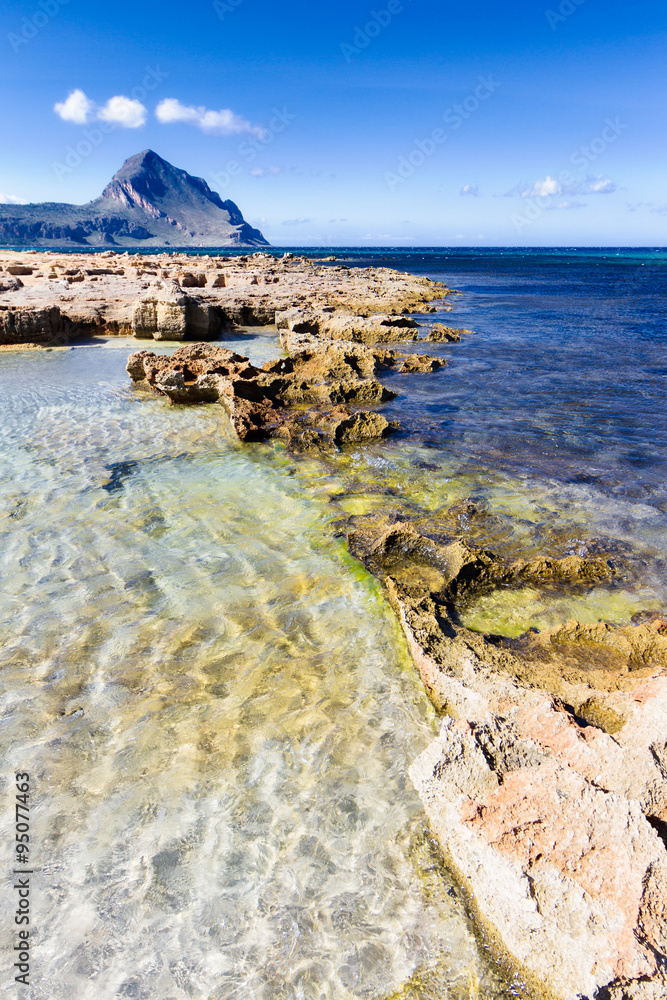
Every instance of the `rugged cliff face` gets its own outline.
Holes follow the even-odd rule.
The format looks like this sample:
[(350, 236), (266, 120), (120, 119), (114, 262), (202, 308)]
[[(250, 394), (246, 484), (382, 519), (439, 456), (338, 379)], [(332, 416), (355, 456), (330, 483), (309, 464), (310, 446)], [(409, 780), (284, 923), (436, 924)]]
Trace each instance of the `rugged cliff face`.
[(83, 206), (55, 203), (0, 206), (0, 245), (59, 246), (65, 245), (90, 246), (149, 246), (160, 245), (183, 246), (268, 246), (261, 232), (244, 221), (242, 213), (234, 202), (222, 200), (203, 180), (175, 167), (150, 149), (129, 158), (108, 184), (100, 197)]

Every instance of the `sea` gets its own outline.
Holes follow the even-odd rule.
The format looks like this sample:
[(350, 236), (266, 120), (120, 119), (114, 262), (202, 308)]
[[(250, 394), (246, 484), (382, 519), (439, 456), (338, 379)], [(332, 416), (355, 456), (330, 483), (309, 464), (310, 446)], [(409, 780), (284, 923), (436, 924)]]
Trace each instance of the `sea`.
[[(31, 903), (30, 1000), (150, 1000), (398, 1000), (502, 1000), (521, 995), (522, 982), (498, 961), (441, 861), (406, 769), (437, 733), (439, 725), (379, 584), (348, 554), (345, 526), (379, 517), (406, 518), (437, 533), (452, 530), (505, 557), (605, 553), (622, 569), (613, 586), (578, 595), (541, 593), (537, 588), (488, 595), (466, 611), (468, 627), (510, 635), (573, 618), (627, 624), (641, 611), (665, 609), (667, 545), (667, 251), (663, 249), (276, 248), (361, 268), (382, 266), (427, 276), (457, 290), (436, 312), (417, 317), (426, 332), (434, 321), (465, 330), (459, 342), (405, 348), (439, 355), (447, 364), (429, 375), (390, 374), (385, 380), (398, 395), (382, 411), (402, 427), (386, 441), (323, 458), (290, 458), (279, 443), (241, 445), (220, 406), (179, 408), (133, 387), (124, 367), (137, 341), (103, 337), (52, 350), (0, 352), (0, 727), (5, 764), (1, 777), (3, 843), (14, 844), (16, 773), (29, 775)], [(278, 355), (276, 330), (248, 328), (224, 343), (259, 363)], [(7, 902), (0, 996), (15, 996), (12, 913)], [(14, 899), (14, 856), (6, 848), (3, 899)]]

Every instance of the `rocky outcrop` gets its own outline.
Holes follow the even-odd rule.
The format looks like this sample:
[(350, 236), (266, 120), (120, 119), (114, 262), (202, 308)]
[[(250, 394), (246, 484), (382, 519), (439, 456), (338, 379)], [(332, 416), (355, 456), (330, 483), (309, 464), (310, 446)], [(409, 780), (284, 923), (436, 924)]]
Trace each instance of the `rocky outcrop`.
[(429, 695), (444, 717), (440, 735), (412, 766), (411, 773), (448, 864), (468, 894), (471, 907), (497, 948), (511, 958), (539, 995), (568, 1000), (664, 996), (667, 992), (667, 941), (664, 934), (667, 899), (667, 631), (662, 615), (649, 613), (627, 628), (574, 622), (540, 633), (531, 632), (514, 641), (473, 632), (462, 625), (458, 611), (478, 593), (531, 581), (543, 588), (609, 586), (625, 569), (602, 558), (537, 559), (510, 563), (457, 539), (437, 540), (402, 523), (366, 527), (349, 533), (349, 548), (384, 582)]
[(64, 317), (57, 306), (39, 309), (26, 309), (14, 310), (0, 303), (0, 345), (46, 344), (51, 345), (61, 345), (67, 343), (71, 335), (79, 332), (69, 317)]
[(403, 315), (363, 314), (327, 306), (319, 309), (315, 308), (304, 309), (294, 308), (277, 312), (275, 320), (283, 342), (288, 343), (292, 335), (304, 335), (323, 340), (341, 340), (369, 345), (418, 341), (458, 341), (463, 330), (457, 331), (435, 323), (425, 338), (419, 335), (419, 325), (413, 318)]
[(127, 368), (132, 380), (180, 404), (221, 403), (229, 413), (233, 426), (241, 440), (253, 441), (280, 438), (293, 450), (330, 449), (342, 444), (358, 443), (383, 437), (395, 427), (380, 414), (351, 408), (386, 401), (394, 395), (374, 377), (376, 360), (370, 351), (351, 345), (347, 350), (336, 347), (320, 351), (306, 351), (256, 367), (247, 358), (226, 349), (202, 344), (177, 349), (172, 356), (156, 355), (145, 351), (130, 355)]
[[(368, 277), (346, 268), (319, 265), (307, 259), (261, 253), (238, 257), (160, 253), (153, 256), (106, 251), (92, 258), (90, 254), (0, 251), (0, 305), (10, 306), (13, 311), (43, 309), (57, 305), (64, 317), (71, 319), (70, 334), (117, 334), (145, 339), (214, 340), (239, 326), (272, 326), (279, 316), (284, 339), (301, 338), (311, 347), (324, 340), (345, 340), (343, 333), (351, 333), (350, 340), (374, 344), (416, 339), (428, 340), (430, 335), (419, 337), (417, 319), (406, 318), (405, 311), (425, 312), (449, 294), (447, 289), (429, 280), (378, 268), (373, 276), (373, 291), (369, 292)], [(295, 322), (280, 319), (296, 308), (294, 315), (301, 315), (301, 302), (308, 302), (311, 313), (324, 316), (329, 326)], [(444, 359), (409, 361), (407, 370), (434, 370)], [(47, 339), (47, 331), (36, 331), (38, 342)]]
[(139, 339), (149, 339), (175, 341), (189, 339), (205, 340), (210, 341), (218, 338), (223, 330), (234, 330), (234, 323), (229, 321), (224, 312), (211, 303), (201, 302), (182, 292), (180, 286), (174, 282), (157, 281), (149, 295), (145, 295), (133, 305), (131, 325), (133, 335)]

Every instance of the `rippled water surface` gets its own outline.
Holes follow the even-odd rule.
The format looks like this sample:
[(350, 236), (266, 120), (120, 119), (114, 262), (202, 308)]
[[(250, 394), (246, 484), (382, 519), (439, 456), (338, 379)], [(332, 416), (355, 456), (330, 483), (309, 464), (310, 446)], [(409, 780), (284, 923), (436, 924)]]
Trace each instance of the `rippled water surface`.
[[(238, 445), (220, 407), (175, 408), (130, 386), (124, 363), (135, 342), (116, 341), (49, 352), (0, 354), (0, 440), (1, 534), (0, 658), (3, 806), (9, 801), (13, 770), (30, 770), (34, 785), (35, 860), (40, 870), (35, 901), (33, 993), (36, 1000), (126, 997), (160, 1000), (246, 998), (498, 998), (513, 995), (479, 946), (426, 834), (424, 817), (406, 768), (437, 731), (436, 721), (380, 589), (349, 556), (337, 533), (349, 519), (408, 518), (426, 530), (461, 535), (510, 557), (607, 553), (621, 569), (615, 584), (586, 595), (547, 593), (533, 587), (487, 595), (466, 611), (468, 626), (511, 635), (573, 617), (627, 623), (637, 610), (667, 605), (666, 278), (661, 251), (333, 251), (353, 266), (380, 264), (427, 274), (463, 291), (452, 312), (428, 317), (476, 331), (458, 344), (433, 346), (450, 364), (434, 375), (388, 377), (399, 396), (383, 412), (402, 421), (403, 432), (385, 442), (318, 461), (288, 459), (280, 447)], [(229, 344), (259, 362), (277, 355), (276, 338), (260, 335)]]
[[(131, 388), (124, 366), (132, 342), (0, 357), (2, 522), (1, 685), (4, 804), (8, 804), (15, 769), (32, 773), (35, 882), (32, 998), (335, 998), (388, 996), (415, 977), (406, 997), (505, 996), (501, 981), (485, 959), (426, 834), (423, 815), (406, 767), (437, 731), (431, 710), (381, 593), (328, 530), (331, 513), (317, 486), (306, 491), (281, 452), (235, 443), (220, 407), (178, 408)], [(235, 344), (260, 360), (276, 352), (274, 340)], [(3, 832), (8, 843), (10, 817), (4, 812)]]

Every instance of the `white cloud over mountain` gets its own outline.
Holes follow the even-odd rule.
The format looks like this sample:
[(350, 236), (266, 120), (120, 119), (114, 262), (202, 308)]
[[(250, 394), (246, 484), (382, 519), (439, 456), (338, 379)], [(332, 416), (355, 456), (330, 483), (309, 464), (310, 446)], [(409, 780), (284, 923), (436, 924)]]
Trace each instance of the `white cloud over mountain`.
[(80, 125), (84, 125), (93, 119), (95, 110), (95, 105), (86, 95), (81, 89), (74, 89), (68, 96), (64, 102), (57, 102), (54, 106), (54, 111), (64, 120)]
[(254, 125), (229, 109), (211, 110), (203, 106), (186, 106), (177, 99), (173, 98), (166, 98), (159, 103), (156, 110), (156, 117), (161, 124), (183, 123), (192, 125), (199, 128), (206, 133), (225, 136), (240, 134), (247, 134), (262, 138), (266, 135), (266, 130), (260, 126)]
[(128, 128), (137, 128), (145, 124), (147, 117), (147, 108), (139, 101), (119, 94), (111, 98), (101, 107), (93, 101), (80, 89), (72, 90), (66, 100), (55, 104), (54, 110), (62, 120), (79, 125), (86, 125), (95, 120), (105, 121), (119, 127)]
[(123, 96), (114, 96), (99, 111), (97, 116), (100, 120), (104, 120), (126, 128), (136, 128), (145, 124), (147, 116), (147, 110), (140, 101)]

